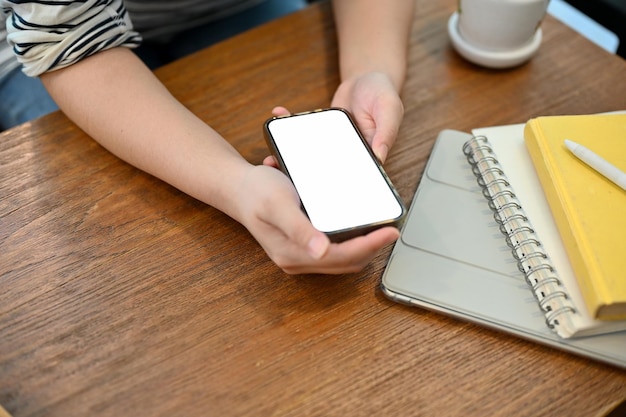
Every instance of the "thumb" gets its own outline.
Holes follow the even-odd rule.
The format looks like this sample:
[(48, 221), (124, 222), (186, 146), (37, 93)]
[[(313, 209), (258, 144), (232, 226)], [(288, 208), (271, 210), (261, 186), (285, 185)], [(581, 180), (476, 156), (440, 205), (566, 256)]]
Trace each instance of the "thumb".
[(328, 251), (330, 247), (330, 240), (326, 235), (315, 228), (301, 209), (299, 205), (288, 204), (283, 206), (282, 210), (272, 210), (269, 215), (268, 222), (274, 225), (292, 242), (297, 246), (305, 249), (308, 254), (315, 260), (321, 259)]
[(326, 235), (316, 230), (309, 238), (308, 236), (307, 245), (307, 250), (309, 254), (313, 259), (318, 260), (322, 258), (328, 251), (330, 247), (330, 240)]

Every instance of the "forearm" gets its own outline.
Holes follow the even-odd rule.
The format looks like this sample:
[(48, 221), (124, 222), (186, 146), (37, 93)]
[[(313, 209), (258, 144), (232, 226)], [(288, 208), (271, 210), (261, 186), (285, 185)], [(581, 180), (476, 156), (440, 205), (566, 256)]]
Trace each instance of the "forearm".
[(391, 0), (387, 1), (373, 0), (333, 0), (333, 7), (337, 28), (340, 57), (340, 68), (342, 81), (369, 72), (379, 72), (387, 74), (399, 93), (406, 77), (407, 55), (411, 24), (414, 16), (414, 0)]
[(179, 103), (131, 51), (125, 48), (115, 48), (97, 54), (67, 68), (42, 75), (42, 81), (65, 114), (87, 133), (115, 155), (135, 166), (167, 182), (190, 195), (231, 215), (237, 214), (229, 192), (240, 182), (250, 166), (221, 136)]

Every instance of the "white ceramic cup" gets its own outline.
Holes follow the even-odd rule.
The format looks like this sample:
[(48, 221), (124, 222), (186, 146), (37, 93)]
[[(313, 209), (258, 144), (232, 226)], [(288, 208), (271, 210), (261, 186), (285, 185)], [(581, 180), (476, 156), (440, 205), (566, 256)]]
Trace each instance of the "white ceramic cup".
[(469, 43), (477, 48), (489, 51), (505, 51), (518, 49), (531, 42), (541, 23), (546, 13), (549, 0), (459, 0), (458, 19), (458, 28), (460, 35)]

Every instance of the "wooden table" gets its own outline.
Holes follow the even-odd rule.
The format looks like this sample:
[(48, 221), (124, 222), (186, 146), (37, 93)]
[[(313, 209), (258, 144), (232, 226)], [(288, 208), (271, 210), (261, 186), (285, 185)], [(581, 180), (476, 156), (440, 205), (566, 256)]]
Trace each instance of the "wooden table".
[[(287, 276), (276, 267), (243, 227), (219, 212), (114, 158), (58, 112), (0, 134), (0, 402), (13, 416), (155, 416), (310, 415), (327, 416), (432, 415), (600, 416), (626, 397), (626, 372), (618, 369), (423, 310), (401, 306), (385, 299), (378, 287), (391, 247), (361, 273), (342, 276)], [(385, 166), (405, 202), (410, 202), (437, 133), (444, 128), (468, 130), (474, 127), (523, 122), (534, 116), (626, 109), (626, 62), (596, 47), (550, 17), (544, 23), (544, 44), (530, 63), (512, 70), (492, 71), (465, 62), (450, 48), (445, 25), (457, 1), (419, 0), (410, 53), (410, 70), (404, 93), (406, 116), (397, 142)], [(328, 4), (322, 3), (206, 50), (157, 71), (160, 78), (180, 100), (229, 139), (246, 158), (259, 164), (267, 153), (260, 128), (275, 104), (299, 111), (327, 106), (338, 80), (334, 29)]]

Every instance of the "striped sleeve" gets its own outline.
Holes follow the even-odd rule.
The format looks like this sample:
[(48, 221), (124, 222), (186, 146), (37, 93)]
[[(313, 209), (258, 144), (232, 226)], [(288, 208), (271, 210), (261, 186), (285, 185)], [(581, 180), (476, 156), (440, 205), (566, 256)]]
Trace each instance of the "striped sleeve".
[(135, 47), (142, 41), (140, 35), (135, 32), (122, 0), (87, 0), (77, 1), (55, 0), (32, 1), (22, 0), (0, 0), (3, 12), (7, 14), (7, 40), (26, 74), (32, 76), (37, 76), (43, 73), (66, 67), (97, 52), (118, 46)]

